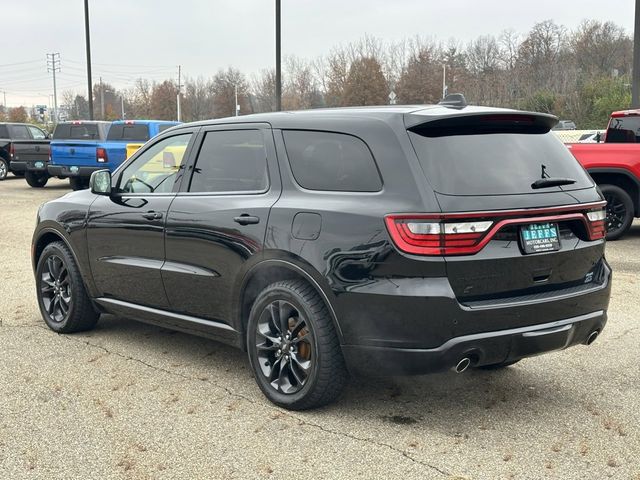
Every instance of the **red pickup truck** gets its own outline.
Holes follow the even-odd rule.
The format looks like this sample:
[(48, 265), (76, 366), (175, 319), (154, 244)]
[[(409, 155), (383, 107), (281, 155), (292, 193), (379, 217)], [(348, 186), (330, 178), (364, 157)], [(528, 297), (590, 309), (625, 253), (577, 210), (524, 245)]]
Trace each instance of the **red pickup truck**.
[(612, 112), (605, 135), (603, 143), (577, 143), (566, 145), (577, 159), (589, 173), (600, 188), (607, 202), (607, 240), (615, 240), (623, 236), (629, 229), (635, 217), (640, 217), (640, 109)]

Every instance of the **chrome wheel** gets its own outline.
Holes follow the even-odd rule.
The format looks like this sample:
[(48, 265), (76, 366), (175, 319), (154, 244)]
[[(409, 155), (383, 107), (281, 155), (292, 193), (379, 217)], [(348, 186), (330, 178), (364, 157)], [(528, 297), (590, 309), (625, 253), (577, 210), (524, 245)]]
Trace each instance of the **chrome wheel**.
[(0, 159), (0, 180), (5, 179), (7, 176), (8, 172), (8, 168), (7, 163), (3, 160)]
[(51, 255), (46, 259), (46, 263), (41, 273), (39, 287), (43, 306), (46, 313), (53, 322), (59, 323), (64, 321), (68, 315), (71, 307), (72, 298), (70, 278), (68, 270), (62, 258), (56, 255)]
[(262, 312), (257, 322), (255, 342), (256, 354), (262, 374), (276, 391), (286, 394), (294, 394), (301, 390), (306, 383), (311, 371), (313, 359), (313, 334), (303, 314), (289, 302), (281, 300), (276, 300), (269, 304)]

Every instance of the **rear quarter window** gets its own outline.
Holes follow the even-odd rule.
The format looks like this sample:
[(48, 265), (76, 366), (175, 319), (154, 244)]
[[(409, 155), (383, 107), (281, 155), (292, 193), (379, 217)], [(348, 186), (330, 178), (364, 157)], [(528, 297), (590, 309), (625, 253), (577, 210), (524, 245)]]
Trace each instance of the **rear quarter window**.
[(284, 130), (283, 135), (287, 154), (293, 175), (297, 183), (302, 187), (311, 190), (334, 191), (371, 192), (381, 191), (382, 181), (374, 159), (371, 152), (365, 142), (354, 136), (330, 132), (291, 130)]
[(606, 143), (640, 143), (640, 117), (636, 116), (628, 116), (626, 117), (615, 117), (611, 118), (606, 137)]
[(150, 138), (148, 125), (141, 124), (137, 125), (115, 124), (110, 127), (107, 137), (107, 140), (120, 141), (127, 141), (146, 142)]
[(9, 133), (6, 125), (0, 125), (0, 138), (10, 138), (9, 135)]

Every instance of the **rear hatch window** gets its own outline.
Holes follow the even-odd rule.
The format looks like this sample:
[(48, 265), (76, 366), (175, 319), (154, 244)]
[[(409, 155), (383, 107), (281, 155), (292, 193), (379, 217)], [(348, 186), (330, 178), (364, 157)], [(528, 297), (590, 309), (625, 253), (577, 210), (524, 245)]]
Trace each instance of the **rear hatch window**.
[(53, 136), (53, 139), (58, 140), (95, 140), (100, 139), (98, 125), (94, 124), (58, 124), (55, 129)]
[(135, 124), (131, 125), (125, 124), (112, 124), (107, 137), (107, 141), (121, 141), (146, 142), (150, 138), (148, 125), (140, 124)]
[[(525, 121), (505, 119), (494, 116), (479, 117), (462, 117), (458, 119), (431, 122), (413, 127), (408, 132), (424, 173), (433, 189), (440, 194), (461, 196), (504, 195), (542, 193), (553, 191), (568, 191), (592, 187), (592, 182), (575, 158), (547, 127), (536, 124), (535, 118), (530, 125)], [(533, 189), (532, 184), (541, 178), (568, 178), (576, 181), (572, 184)]]

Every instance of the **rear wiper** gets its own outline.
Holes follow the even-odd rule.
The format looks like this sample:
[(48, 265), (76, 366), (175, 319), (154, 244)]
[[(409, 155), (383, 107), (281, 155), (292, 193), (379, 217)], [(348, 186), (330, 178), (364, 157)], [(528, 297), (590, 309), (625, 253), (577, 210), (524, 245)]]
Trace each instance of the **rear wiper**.
[(569, 178), (541, 178), (532, 183), (531, 186), (534, 189), (546, 188), (551, 187), (557, 186), (568, 185), (576, 183), (576, 180)]

